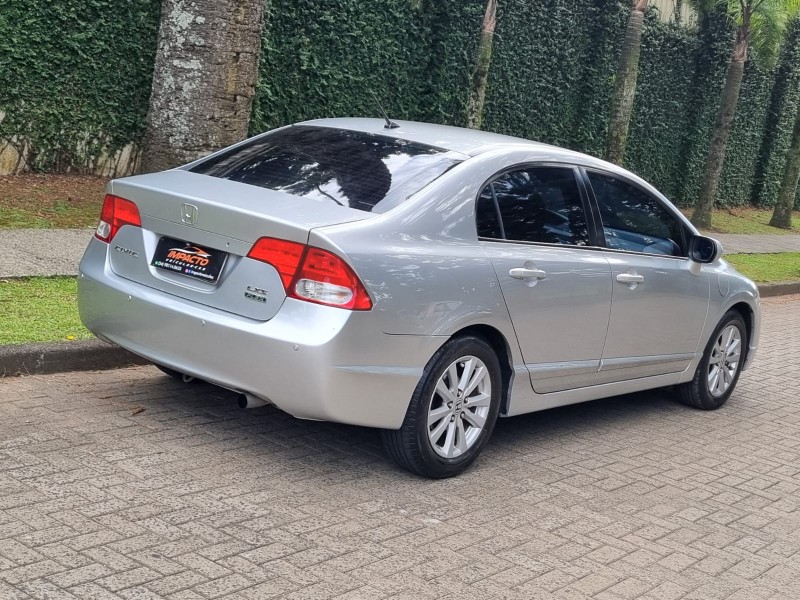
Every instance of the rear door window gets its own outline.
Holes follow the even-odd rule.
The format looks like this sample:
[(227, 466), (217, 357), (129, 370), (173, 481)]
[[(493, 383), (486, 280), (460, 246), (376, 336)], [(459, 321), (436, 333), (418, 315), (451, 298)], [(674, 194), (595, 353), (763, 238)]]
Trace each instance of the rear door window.
[(498, 177), (487, 185), (479, 196), (476, 208), (477, 229), (479, 237), (520, 241), (584, 246), (589, 244), (589, 233), (585, 211), (573, 168), (544, 166), (521, 169), (509, 172)]
[(191, 167), (191, 172), (218, 177), (300, 196), (322, 200), (365, 211), (383, 212), (379, 204), (392, 208), (421, 189), (463, 160), (463, 155), (433, 146), (396, 138), (349, 130), (312, 126), (296, 125), (254, 139)]

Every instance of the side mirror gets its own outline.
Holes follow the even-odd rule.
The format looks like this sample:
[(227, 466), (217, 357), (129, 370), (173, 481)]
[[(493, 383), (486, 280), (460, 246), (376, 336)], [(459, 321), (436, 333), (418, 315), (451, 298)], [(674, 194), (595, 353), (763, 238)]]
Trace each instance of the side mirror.
[(720, 242), (714, 238), (698, 235), (696, 235), (691, 238), (689, 245), (689, 257), (694, 261), (700, 263), (712, 263), (722, 256), (723, 252), (723, 248)]

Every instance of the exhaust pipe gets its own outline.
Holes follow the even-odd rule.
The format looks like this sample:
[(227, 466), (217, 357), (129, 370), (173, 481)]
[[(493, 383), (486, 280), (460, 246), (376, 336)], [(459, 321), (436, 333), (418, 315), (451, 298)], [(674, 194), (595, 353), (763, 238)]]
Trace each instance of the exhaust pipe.
[(244, 409), (248, 409), (261, 407), (270, 404), (268, 401), (248, 394), (240, 394), (237, 399), (237, 404), (239, 408)]

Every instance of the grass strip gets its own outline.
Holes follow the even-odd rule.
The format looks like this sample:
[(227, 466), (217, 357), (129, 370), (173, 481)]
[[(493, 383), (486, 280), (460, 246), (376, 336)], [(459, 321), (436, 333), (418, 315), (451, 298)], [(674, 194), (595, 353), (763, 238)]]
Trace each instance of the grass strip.
[(6, 345), (91, 338), (92, 334), (80, 323), (77, 307), (77, 277), (30, 277), (0, 280), (0, 345)]
[(800, 253), (770, 253), (748, 254), (733, 254), (723, 256), (728, 261), (740, 272), (756, 282), (763, 283), (800, 280)]

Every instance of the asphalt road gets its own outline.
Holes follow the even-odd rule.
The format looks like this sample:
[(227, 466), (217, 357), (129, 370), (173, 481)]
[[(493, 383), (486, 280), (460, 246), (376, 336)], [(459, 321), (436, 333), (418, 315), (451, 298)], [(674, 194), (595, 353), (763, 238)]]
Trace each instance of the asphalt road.
[(601, 599), (795, 599), (800, 597), (800, 367), (796, 351), (800, 338), (800, 296), (766, 300), (762, 349), (731, 400), (719, 412), (703, 413), (677, 404), (663, 391), (594, 402), (501, 421), (486, 452), (472, 470), (459, 478), (436, 482), (415, 478), (389, 464), (381, 452), (377, 431), (295, 420), (271, 408), (239, 411), (232, 394), (204, 384), (182, 385), (147, 366), (113, 371), (10, 378), (0, 381), (0, 598), (197, 599), (207, 598), (376, 599), (596, 598)]

